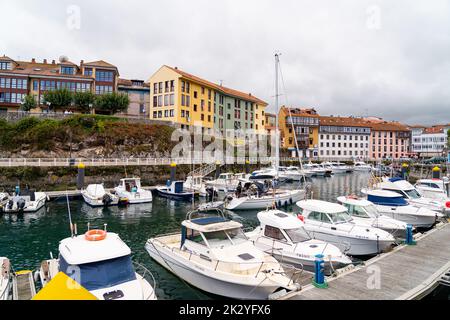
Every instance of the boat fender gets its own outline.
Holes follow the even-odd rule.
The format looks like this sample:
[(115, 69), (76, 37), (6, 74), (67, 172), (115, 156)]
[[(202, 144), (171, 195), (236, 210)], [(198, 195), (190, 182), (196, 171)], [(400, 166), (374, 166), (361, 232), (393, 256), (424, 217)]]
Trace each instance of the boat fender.
[(305, 219), (303, 215), (299, 214), (297, 216), (300, 221), (305, 222)]
[(293, 203), (293, 201), (291, 197), (289, 200), (289, 204), (292, 205)]
[(285, 208), (288, 207), (288, 201), (286, 201), (285, 200), (284, 205)]
[(282, 205), (281, 200), (279, 200), (278, 203), (278, 204), (279, 209)]

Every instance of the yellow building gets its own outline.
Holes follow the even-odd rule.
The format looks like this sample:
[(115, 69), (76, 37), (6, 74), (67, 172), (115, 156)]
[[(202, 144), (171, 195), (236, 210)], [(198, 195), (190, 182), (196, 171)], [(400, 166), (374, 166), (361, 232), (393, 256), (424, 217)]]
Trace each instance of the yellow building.
[(150, 100), (150, 119), (172, 122), (179, 125), (183, 128), (189, 129), (193, 126), (199, 126), (209, 131), (213, 129), (221, 130), (224, 135), (226, 130), (238, 130), (243, 129), (254, 130), (259, 133), (263, 133), (265, 123), (264, 114), (267, 103), (251, 95), (210, 82), (179, 69), (163, 65), (148, 81), (151, 87)]
[[(293, 157), (297, 146), (298, 145), (300, 156), (309, 158), (318, 156), (319, 140), (319, 116), (315, 110), (311, 108), (295, 108), (283, 106), (280, 110), (279, 115), (279, 125), (282, 142), (281, 143), (282, 147), (288, 149), (293, 152)], [(296, 145), (295, 138), (298, 140)]]

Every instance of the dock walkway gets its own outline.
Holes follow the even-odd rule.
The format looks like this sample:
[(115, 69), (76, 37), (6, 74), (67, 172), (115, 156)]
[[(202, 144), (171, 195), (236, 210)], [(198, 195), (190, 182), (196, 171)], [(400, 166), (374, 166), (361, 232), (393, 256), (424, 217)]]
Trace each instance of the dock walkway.
[(437, 287), (441, 279), (450, 269), (450, 223), (444, 223), (439, 225), (433, 230), (416, 238), (417, 245), (411, 246), (402, 245), (390, 252), (371, 259), (361, 266), (356, 267), (333, 278), (328, 279), (328, 289), (318, 289), (311, 284), (305, 287), (299, 292), (284, 298), (298, 300), (404, 300), (421, 299)]
[(23, 271), (19, 272), (13, 276), (13, 300), (31, 300), (36, 294), (35, 284), (34, 282), (33, 273), (30, 271)]

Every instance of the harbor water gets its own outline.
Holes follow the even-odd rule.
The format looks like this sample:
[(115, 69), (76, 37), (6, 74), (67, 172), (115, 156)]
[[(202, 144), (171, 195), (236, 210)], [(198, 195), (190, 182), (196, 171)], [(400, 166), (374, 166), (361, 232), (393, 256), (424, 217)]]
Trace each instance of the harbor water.
[[(189, 286), (150, 258), (144, 247), (145, 243), (148, 238), (168, 233), (178, 232), (180, 228), (180, 223), (185, 219), (187, 212), (193, 208), (192, 203), (170, 201), (155, 196), (152, 204), (134, 205), (126, 207), (92, 208), (80, 200), (70, 200), (70, 207), (73, 223), (77, 224), (79, 234), (85, 233), (88, 223), (93, 227), (103, 228), (106, 223), (108, 231), (118, 233), (131, 249), (133, 253), (133, 259), (147, 267), (153, 274), (157, 282), (157, 295), (159, 299), (177, 300), (188, 299), (212, 299), (216, 298)], [(68, 209), (65, 199), (48, 203), (40, 212), (32, 214), (13, 215), (3, 214), (0, 220), (0, 256), (5, 256), (10, 259), (15, 270), (34, 270), (38, 268), (42, 260), (48, 259), (51, 251), (56, 258), (58, 251), (59, 241), (70, 236)], [(312, 190), (314, 198), (335, 202), (338, 196), (355, 193), (359, 194), (360, 189), (367, 186), (369, 174), (356, 173), (337, 175), (327, 178), (312, 178)], [(258, 226), (257, 212), (249, 211), (233, 213), (234, 218), (242, 222), (245, 228)], [(448, 295), (448, 291), (439, 290), (439, 295)], [(291, 184), (282, 187), (292, 188), (296, 185)], [(295, 205), (287, 210), (296, 211)]]

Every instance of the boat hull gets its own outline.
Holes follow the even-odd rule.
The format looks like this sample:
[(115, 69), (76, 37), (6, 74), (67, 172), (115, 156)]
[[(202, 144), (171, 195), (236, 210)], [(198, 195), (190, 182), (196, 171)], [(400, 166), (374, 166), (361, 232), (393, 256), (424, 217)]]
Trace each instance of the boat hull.
[(231, 210), (251, 210), (264, 209), (271, 206), (275, 203), (282, 206), (285, 205), (290, 205), (295, 203), (303, 199), (305, 195), (305, 190), (297, 190), (295, 191), (288, 191), (274, 197), (269, 195), (261, 197), (253, 197), (233, 198), (233, 200), (225, 205), (225, 208)]
[(157, 188), (158, 196), (169, 199), (181, 201), (190, 201), (193, 199), (194, 195), (193, 193), (175, 193), (169, 192), (167, 188)]
[(191, 285), (205, 292), (216, 295), (241, 300), (266, 300), (270, 294), (277, 290), (280, 286), (268, 280), (260, 285), (253, 283), (247, 285), (245, 284), (233, 283), (209, 276), (207, 272), (202, 268), (193, 264), (189, 264), (183, 259), (175, 259), (163, 248), (151, 243), (151, 240), (148, 241), (145, 247), (151, 257), (168, 270)]
[(343, 252), (346, 254), (354, 256), (366, 256), (375, 255), (388, 249), (392, 246), (393, 242), (391, 240), (383, 241), (384, 240), (379, 241), (367, 239), (363, 239), (351, 237), (346, 237), (341, 235), (337, 235), (323, 232), (308, 228), (306, 228), (310, 233), (313, 238), (332, 243), (336, 246)]

